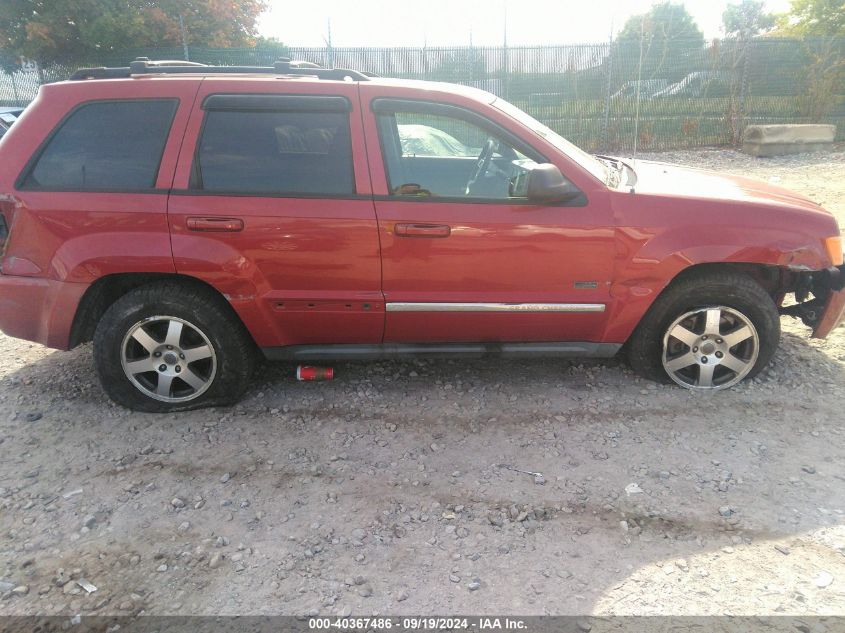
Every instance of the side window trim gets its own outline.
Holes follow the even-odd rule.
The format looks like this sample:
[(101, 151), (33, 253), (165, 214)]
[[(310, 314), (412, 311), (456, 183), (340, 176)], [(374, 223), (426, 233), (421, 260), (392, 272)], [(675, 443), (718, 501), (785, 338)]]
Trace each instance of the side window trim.
[(321, 112), (350, 113), (353, 107), (347, 97), (335, 95), (310, 95), (247, 93), (228, 94), (222, 93), (216, 93), (204, 97), (201, 108), (206, 111), (270, 112), (299, 112), (308, 113)]
[[(173, 130), (173, 126), (181, 100), (177, 97), (145, 97), (143, 98), (132, 98), (96, 99), (80, 102), (64, 115), (33, 153), (24, 166), (14, 183), (15, 189), (22, 191), (45, 192), (90, 193), (137, 193), (166, 194), (168, 190), (154, 187), (159, 175), (164, 155)], [(161, 150), (158, 156), (151, 187), (145, 188), (108, 188), (90, 187), (80, 188), (58, 187), (34, 187), (25, 185), (26, 181), (31, 175), (46, 150), (62, 129), (75, 114), (84, 108), (94, 104), (127, 103), (158, 103), (169, 102), (173, 105), (169, 124), (163, 138)]]
[[(379, 146), (381, 151), (385, 173), (386, 180), (389, 188), (391, 185), (391, 178), (389, 166), (392, 160), (401, 170), (403, 166), (401, 160), (402, 154), (401, 145), (395, 113), (385, 113), (376, 115), (376, 122), (379, 139)], [(405, 179), (404, 172), (401, 179)]]

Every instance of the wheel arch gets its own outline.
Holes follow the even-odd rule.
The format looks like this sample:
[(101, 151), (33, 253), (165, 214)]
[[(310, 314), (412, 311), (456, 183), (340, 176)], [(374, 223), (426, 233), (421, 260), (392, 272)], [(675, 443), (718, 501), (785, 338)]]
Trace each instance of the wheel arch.
[[(795, 290), (803, 273), (784, 265), (747, 261), (717, 261), (692, 263), (675, 269), (672, 274), (664, 284), (655, 279), (644, 282), (638, 288), (650, 288), (649, 292), (637, 292), (633, 282), (623, 290), (628, 300), (623, 300), (618, 312), (609, 319), (605, 340), (627, 343), (641, 323), (648, 318), (659, 298), (678, 284), (696, 276), (715, 275), (721, 273), (738, 273), (746, 275), (760, 285), (777, 305), (781, 304), (786, 293)], [(643, 280), (637, 280), (636, 285)]]
[(744, 274), (756, 281), (773, 299), (777, 303), (781, 294), (787, 290), (793, 274), (787, 266), (766, 263), (750, 262), (704, 262), (693, 264), (677, 272), (655, 298), (655, 300), (676, 284), (692, 277), (729, 272)]
[(243, 317), (222, 292), (210, 284), (195, 277), (173, 273), (119, 273), (107, 275), (99, 278), (89, 287), (82, 297), (76, 310), (71, 328), (68, 349), (92, 340), (98, 323), (110, 306), (129, 292), (146, 285), (161, 281), (176, 281), (188, 287), (198, 288), (212, 296), (240, 323), (255, 342), (254, 338)]

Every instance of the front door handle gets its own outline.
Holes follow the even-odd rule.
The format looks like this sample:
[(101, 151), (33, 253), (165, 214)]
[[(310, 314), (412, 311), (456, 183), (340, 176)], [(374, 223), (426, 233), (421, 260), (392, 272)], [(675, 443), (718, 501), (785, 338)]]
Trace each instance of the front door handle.
[(450, 237), (451, 229), (450, 225), (436, 224), (420, 224), (400, 223), (395, 225), (395, 235), (403, 237), (417, 237), (440, 238)]
[(243, 230), (244, 226), (243, 220), (238, 218), (208, 217), (189, 217), (186, 221), (187, 228), (192, 231), (211, 232), (238, 232)]

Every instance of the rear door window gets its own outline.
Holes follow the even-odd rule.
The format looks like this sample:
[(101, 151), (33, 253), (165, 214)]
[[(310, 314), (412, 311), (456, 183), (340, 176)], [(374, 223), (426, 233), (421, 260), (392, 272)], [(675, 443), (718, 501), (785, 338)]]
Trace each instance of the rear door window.
[[(210, 109), (206, 114), (201, 138), (196, 154), (191, 188), (211, 192), (258, 195), (341, 195), (354, 193), (354, 174), (347, 101), (327, 102), (328, 107), (320, 108), (321, 98), (297, 97), (286, 99), (260, 96), (220, 98), (221, 109)], [(313, 110), (310, 101), (316, 102)]]
[(71, 113), (47, 141), (22, 183), (22, 189), (72, 191), (103, 191), (146, 190), (154, 188), (162, 155), (177, 106), (178, 100), (127, 100), (117, 101), (92, 102), (81, 106)]

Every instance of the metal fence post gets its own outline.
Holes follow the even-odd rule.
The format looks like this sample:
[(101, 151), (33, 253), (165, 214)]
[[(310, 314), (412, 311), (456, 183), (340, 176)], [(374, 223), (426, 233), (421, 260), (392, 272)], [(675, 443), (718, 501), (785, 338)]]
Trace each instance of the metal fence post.
[(186, 32), (183, 15), (180, 12), (179, 19), (179, 23), (183, 49), (184, 56), (186, 61), (190, 61), (189, 51)]
[(611, 33), (606, 66), (607, 68), (607, 78), (605, 92), (605, 103), (603, 129), (602, 137), (603, 151), (608, 153), (609, 149), (609, 126), (611, 95), (613, 59), (613, 38)]
[(13, 90), (14, 98), (16, 106), (22, 106), (19, 96), (14, 72), (9, 74), (11, 81)]
[(503, 78), (502, 87), (503, 97), (506, 101), (510, 99), (509, 90), (510, 81), (509, 56), (509, 49), (507, 43), (505, 42), (502, 49), (503, 55)]
[(748, 95), (749, 75), (749, 57), (751, 53), (751, 48), (750, 39), (744, 38), (742, 45), (742, 52), (743, 58), (739, 108), (737, 126), (737, 137), (736, 141), (738, 145), (741, 144), (747, 122), (746, 101)]

